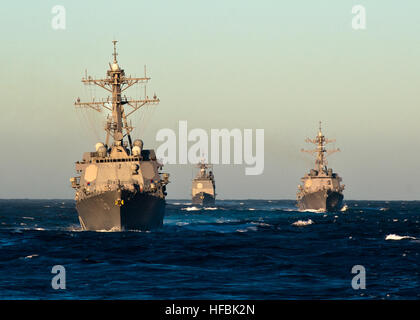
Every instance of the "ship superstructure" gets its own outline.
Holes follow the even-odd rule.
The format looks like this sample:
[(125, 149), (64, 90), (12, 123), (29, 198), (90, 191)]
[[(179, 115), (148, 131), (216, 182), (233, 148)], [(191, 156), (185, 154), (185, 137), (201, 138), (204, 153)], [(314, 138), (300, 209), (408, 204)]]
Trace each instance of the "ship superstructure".
[(213, 167), (203, 161), (196, 166), (199, 168), (199, 172), (193, 180), (192, 185), (192, 204), (205, 205), (213, 205), (215, 202), (216, 193), (215, 192), (215, 181), (213, 173), (210, 169)]
[(315, 139), (305, 139), (306, 142), (315, 144), (317, 147), (313, 150), (302, 150), (300, 151), (316, 155), (315, 167), (301, 179), (303, 184), (298, 186), (297, 199), (297, 204), (300, 210), (316, 210), (335, 211), (341, 209), (343, 204), (343, 195), (344, 185), (339, 184), (342, 180), (337, 173), (334, 173), (332, 169), (327, 167), (327, 163), (326, 156), (341, 150), (339, 149), (332, 149), (328, 150), (324, 147), (327, 143), (335, 142), (335, 140), (329, 140), (323, 135), (320, 121), (318, 134)]
[(79, 97), (74, 106), (91, 108), (99, 112), (108, 111), (108, 116), (105, 127), (106, 135), (105, 142), (97, 143), (93, 152), (85, 152), (81, 161), (76, 161), (76, 172), (80, 175), (70, 179), (72, 187), (76, 190), (75, 196), (77, 212), (82, 229), (87, 230), (148, 230), (162, 226), (165, 209), (166, 186), (169, 182), (169, 174), (159, 172), (163, 166), (157, 160), (154, 150), (144, 150), (143, 141), (139, 139), (132, 141), (131, 133), (134, 127), (128, 122), (127, 118), (143, 106), (158, 104), (160, 100), (155, 96), (150, 99), (146, 96), (142, 99), (132, 99), (122, 95), (124, 91), (136, 84), (146, 83), (151, 79), (146, 76), (139, 78), (126, 76), (125, 72), (119, 65), (117, 59), (116, 45), (117, 41), (114, 40), (113, 62), (109, 64), (109, 69), (104, 79), (94, 79), (88, 75), (82, 79), (83, 84), (96, 85), (108, 91), (112, 95), (106, 99), (99, 101), (81, 102)]

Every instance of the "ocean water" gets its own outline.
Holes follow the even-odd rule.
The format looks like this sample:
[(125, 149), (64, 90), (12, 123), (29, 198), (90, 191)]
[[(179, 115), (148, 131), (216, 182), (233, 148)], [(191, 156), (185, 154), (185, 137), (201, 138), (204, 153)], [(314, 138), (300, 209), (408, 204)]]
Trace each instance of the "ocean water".
[[(345, 211), (332, 213), (296, 211), (293, 201), (270, 201), (264, 200), (218, 201), (214, 207), (198, 208), (183, 200), (168, 201), (163, 229), (149, 232), (81, 232), (73, 200), (0, 200), (0, 299), (420, 299), (420, 202), (347, 201)], [(66, 271), (66, 290), (54, 290), (51, 285), (53, 265), (63, 265)], [(351, 268), (360, 264), (366, 269), (366, 289), (353, 290)]]

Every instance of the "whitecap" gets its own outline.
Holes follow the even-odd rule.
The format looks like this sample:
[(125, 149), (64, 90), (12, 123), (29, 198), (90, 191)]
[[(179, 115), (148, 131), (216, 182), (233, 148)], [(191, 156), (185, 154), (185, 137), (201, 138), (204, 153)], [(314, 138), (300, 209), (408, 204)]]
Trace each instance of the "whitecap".
[(194, 206), (193, 207), (189, 207), (183, 208), (180, 210), (193, 211), (197, 211), (201, 210), (201, 209)]
[(219, 208), (215, 207), (205, 207), (204, 210), (216, 210)]
[(222, 219), (217, 219), (216, 222), (217, 224), (230, 223), (236, 223), (241, 221), (237, 219), (228, 219), (220, 218)]
[(260, 226), (269, 227), (273, 225), (267, 223), (261, 222), (251, 222), (251, 224), (254, 224)]
[(83, 231), (82, 227), (79, 225), (74, 225), (70, 226), (66, 228), (63, 229), (66, 230), (64, 231), (75, 232)]
[(324, 209), (317, 209), (319, 210), (311, 209), (307, 209), (303, 210), (299, 210), (300, 212), (304, 212), (319, 213), (323, 213), (327, 211)]
[(293, 223), (292, 224), (292, 225), (297, 226), (305, 226), (313, 224), (313, 221), (310, 219), (306, 220), (307, 221), (303, 220), (299, 220)]
[(108, 230), (103, 229), (94, 231), (97, 232), (118, 232), (122, 230), (118, 227), (115, 226), (110, 229)]
[(32, 254), (34, 255), (29, 255), (25, 257), (25, 259), (29, 259), (39, 256), (38, 254)]
[(344, 212), (347, 211), (348, 207), (347, 205), (344, 205), (342, 209), (340, 211)]
[(395, 234), (390, 234), (385, 237), (385, 240), (394, 240), (411, 239), (416, 240), (416, 238), (415, 237), (407, 236), (402, 236)]

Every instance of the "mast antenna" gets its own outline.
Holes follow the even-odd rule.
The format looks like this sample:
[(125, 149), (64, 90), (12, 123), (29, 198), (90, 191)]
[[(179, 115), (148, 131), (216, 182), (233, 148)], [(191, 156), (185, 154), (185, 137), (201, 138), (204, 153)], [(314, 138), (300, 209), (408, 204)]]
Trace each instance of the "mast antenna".
[(116, 56), (118, 55), (116, 51), (116, 43), (118, 42), (117, 40), (113, 40), (112, 42), (114, 47), (114, 54), (113, 52), (114, 59), (114, 63), (117, 63), (117, 59)]
[(325, 167), (326, 167), (328, 163), (326, 159), (325, 159), (327, 155), (331, 155), (332, 153), (339, 152), (340, 148), (327, 150), (324, 146), (329, 143), (335, 142), (335, 139), (332, 140), (328, 139), (322, 134), (321, 121), (319, 121), (319, 132), (317, 136), (313, 139), (307, 138), (305, 141), (309, 143), (315, 144), (318, 148), (311, 150), (307, 150), (301, 149), (302, 152), (304, 152), (316, 155), (316, 159), (315, 164), (316, 164), (316, 168), (320, 171)]
[(78, 98), (74, 104), (78, 107), (88, 107), (100, 112), (104, 108), (111, 112), (111, 116), (105, 129), (108, 135), (114, 139), (115, 143), (122, 144), (124, 137), (127, 137), (131, 147), (131, 139), (130, 134), (134, 128), (130, 125), (128, 125), (127, 118), (142, 107), (146, 105), (156, 105), (161, 101), (155, 96), (150, 100), (145, 92), (145, 98), (135, 99), (128, 98), (122, 93), (126, 90), (136, 84), (144, 84), (146, 89), (146, 83), (151, 79), (146, 76), (138, 78), (136, 77), (126, 76), (124, 70), (120, 68), (117, 62), (117, 52), (116, 48), (117, 40), (113, 40), (113, 53), (114, 63), (109, 65), (109, 69), (105, 78), (95, 79), (88, 75), (85, 69), (85, 78), (82, 78), (82, 82), (88, 85), (93, 84), (106, 90), (112, 94), (112, 99), (108, 98), (96, 102), (94, 97), (91, 102), (82, 102)]

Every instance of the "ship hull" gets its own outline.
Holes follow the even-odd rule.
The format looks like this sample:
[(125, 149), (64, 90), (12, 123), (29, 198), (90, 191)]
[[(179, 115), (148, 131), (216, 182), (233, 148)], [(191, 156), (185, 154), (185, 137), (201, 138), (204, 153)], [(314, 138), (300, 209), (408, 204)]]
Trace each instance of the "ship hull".
[(318, 191), (313, 193), (305, 194), (302, 198), (297, 201), (297, 205), (300, 210), (321, 210), (330, 212), (332, 211), (336, 211), (340, 210), (343, 206), (343, 195), (338, 192), (326, 190), (321, 190), (323, 191)]
[(149, 230), (158, 228), (162, 226), (166, 203), (164, 199), (144, 193), (135, 193), (128, 191), (124, 191), (112, 190), (76, 202), (76, 209), (77, 209), (82, 229), (95, 231), (102, 230), (114, 230), (118, 231), (127, 230)]
[(206, 193), (202, 192), (197, 194), (192, 197), (192, 204), (197, 205), (214, 205), (215, 203), (215, 198), (213, 195)]

